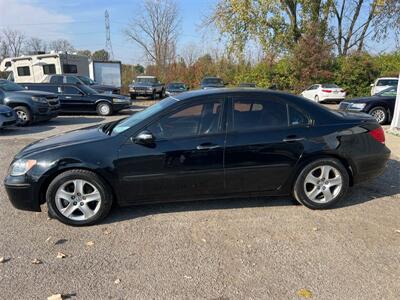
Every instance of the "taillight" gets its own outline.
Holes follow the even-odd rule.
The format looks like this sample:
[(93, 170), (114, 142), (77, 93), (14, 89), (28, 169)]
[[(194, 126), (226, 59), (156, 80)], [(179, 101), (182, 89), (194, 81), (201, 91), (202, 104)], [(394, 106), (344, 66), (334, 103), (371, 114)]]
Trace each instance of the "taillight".
[(369, 131), (369, 134), (377, 141), (383, 144), (385, 144), (385, 135), (383, 130), (382, 127), (379, 127), (373, 130)]
[(322, 92), (329, 93), (333, 92), (331, 91), (333, 90), (329, 90), (323, 89)]

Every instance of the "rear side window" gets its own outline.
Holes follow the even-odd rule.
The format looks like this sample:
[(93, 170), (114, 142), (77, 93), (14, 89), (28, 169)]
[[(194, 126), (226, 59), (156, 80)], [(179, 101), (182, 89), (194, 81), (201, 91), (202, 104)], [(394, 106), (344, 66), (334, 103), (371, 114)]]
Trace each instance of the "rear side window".
[(232, 130), (237, 131), (243, 131), (274, 128), (281, 128), (288, 127), (288, 117), (286, 104), (282, 102), (274, 100), (250, 99), (233, 99)]
[(49, 65), (44, 65), (43, 68), (43, 72), (45, 75), (56, 74), (56, 71), (55, 64), (47, 64)]
[(54, 93), (58, 93), (58, 88), (57, 86), (49, 85), (41, 85), (40, 88), (41, 91), (44, 91)]
[(63, 72), (66, 73), (77, 73), (77, 65), (71, 64), (63, 64)]
[(63, 76), (52, 76), (50, 79), (50, 83), (57, 84), (62, 84), (63, 82)]
[(18, 76), (30, 76), (30, 70), (29, 66), (24, 66), (22, 67), (17, 67), (17, 70)]
[(380, 79), (382, 80), (378, 80), (377, 85), (378, 86), (397, 86), (398, 82), (398, 80), (392, 79)]

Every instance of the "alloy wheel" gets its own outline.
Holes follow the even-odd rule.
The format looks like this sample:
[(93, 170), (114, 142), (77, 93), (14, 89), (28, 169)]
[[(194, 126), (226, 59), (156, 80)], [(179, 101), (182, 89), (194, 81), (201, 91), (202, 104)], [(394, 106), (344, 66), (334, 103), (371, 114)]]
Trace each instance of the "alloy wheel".
[(109, 106), (104, 104), (105, 105), (101, 105), (100, 107), (100, 111), (102, 115), (108, 115), (110, 112), (110, 108)]
[(343, 184), (343, 179), (341, 173), (335, 167), (328, 165), (321, 165), (311, 170), (307, 175), (304, 181), (304, 191), (308, 198), (312, 201), (316, 203), (327, 203), (333, 201), (339, 194), (342, 188)]
[(18, 117), (18, 122), (22, 123), (26, 123), (28, 120), (28, 116), (25, 112), (21, 110), (17, 110), (16, 113)]
[(78, 221), (84, 221), (96, 215), (100, 208), (102, 199), (99, 190), (92, 184), (85, 180), (77, 179), (75, 180), (70, 180), (61, 185), (58, 189), (55, 196), (55, 203), (58, 210), (62, 215), (71, 220)]
[(386, 117), (386, 113), (381, 109), (376, 109), (371, 112), (371, 116), (373, 116), (376, 120), (379, 123), (385, 122), (384, 121)]

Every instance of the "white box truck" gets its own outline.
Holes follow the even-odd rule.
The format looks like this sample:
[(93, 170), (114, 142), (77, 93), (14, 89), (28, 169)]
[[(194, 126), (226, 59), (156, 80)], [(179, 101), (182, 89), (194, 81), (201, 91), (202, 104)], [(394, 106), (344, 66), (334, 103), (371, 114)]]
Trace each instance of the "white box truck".
[(90, 61), (89, 66), (89, 70), (90, 78), (99, 84), (103, 85), (107, 85), (114, 86), (121, 89), (122, 83), (122, 78), (121, 61)]

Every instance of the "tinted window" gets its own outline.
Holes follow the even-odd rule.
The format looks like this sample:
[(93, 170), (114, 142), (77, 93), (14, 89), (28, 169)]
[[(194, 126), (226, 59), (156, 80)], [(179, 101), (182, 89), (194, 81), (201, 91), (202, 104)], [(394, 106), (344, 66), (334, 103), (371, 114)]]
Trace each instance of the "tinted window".
[(72, 94), (76, 95), (81, 94), (80, 90), (74, 87), (69, 86), (65, 86), (64, 89), (64, 94)]
[(244, 131), (258, 129), (263, 129), (284, 127), (288, 127), (288, 121), (286, 104), (274, 100), (252, 99), (237, 99), (233, 101), (233, 122), (232, 126), (234, 131)]
[(169, 115), (164, 117), (148, 127), (148, 130), (153, 133), (154, 136), (159, 139), (167, 139), (203, 135), (217, 133), (219, 129), (220, 115), (222, 111), (222, 101), (216, 100), (209, 102), (200, 104), (192, 105)]
[(44, 91), (54, 93), (58, 93), (58, 86), (48, 85), (41, 85), (37, 87), (34, 88), (42, 91)]
[(382, 91), (378, 93), (377, 94), (377, 95), (382, 96), (393, 96), (393, 97), (397, 95), (397, 88), (393, 87), (391, 88), (389, 88)]
[(289, 125), (292, 126), (304, 126), (309, 125), (309, 118), (302, 112), (295, 108), (291, 106), (288, 106), (289, 116)]
[(378, 86), (397, 86), (398, 82), (398, 80), (394, 79), (380, 79), (382, 80), (378, 80), (377, 85)]
[(53, 74), (57, 73), (56, 72), (55, 64), (47, 64), (49, 65), (44, 65), (43, 68), (43, 73), (46, 75)]
[(58, 84), (62, 84), (63, 82), (63, 76), (52, 76), (50, 79), (50, 83)]
[(75, 77), (73, 76), (66, 76), (66, 83), (71, 84), (77, 84), (81, 82)]
[(25, 89), (21, 86), (15, 83), (5, 80), (0, 80), (0, 90), (5, 91), (20, 91)]
[(69, 64), (63, 64), (63, 73), (77, 73), (77, 65)]
[(30, 70), (29, 66), (25, 66), (23, 67), (17, 67), (17, 70), (18, 76), (30, 76)]
[(322, 84), (322, 86), (321, 84), (322, 88), (340, 88), (335, 84)]
[(157, 78), (151, 77), (140, 77), (142, 78), (137, 78), (136, 81), (138, 83), (152, 84), (156, 84), (158, 82)]
[(205, 78), (204, 80), (203, 78), (202, 84), (214, 84), (223, 85), (224, 83), (222, 79), (218, 78)]

